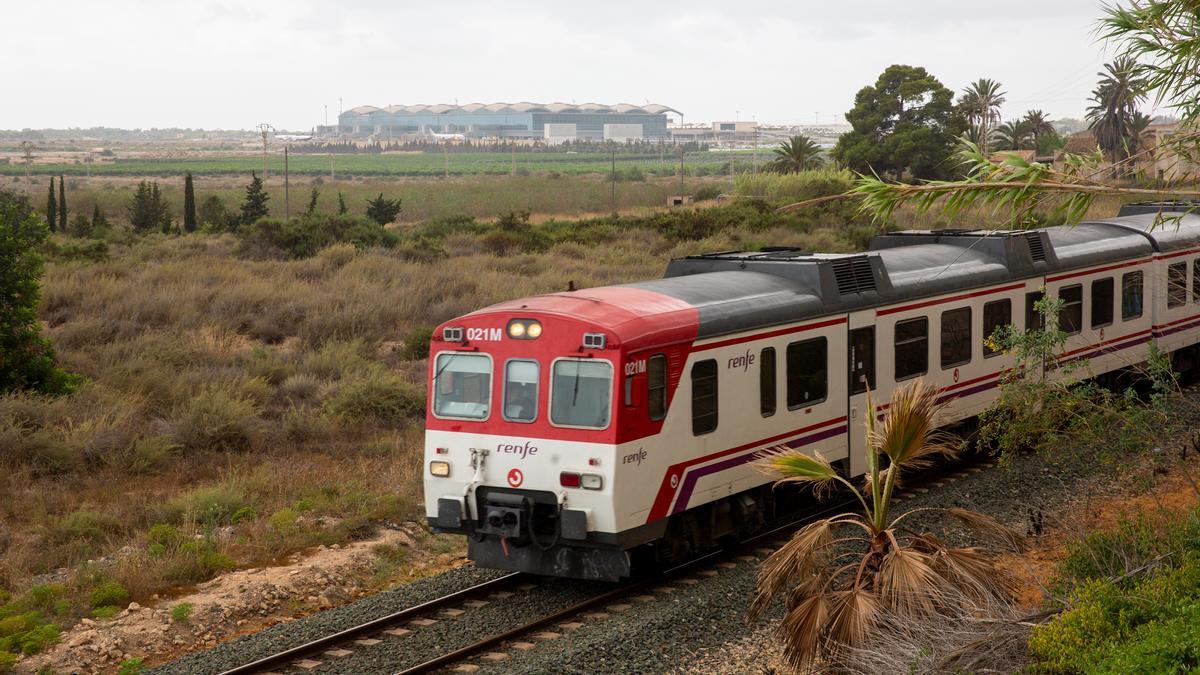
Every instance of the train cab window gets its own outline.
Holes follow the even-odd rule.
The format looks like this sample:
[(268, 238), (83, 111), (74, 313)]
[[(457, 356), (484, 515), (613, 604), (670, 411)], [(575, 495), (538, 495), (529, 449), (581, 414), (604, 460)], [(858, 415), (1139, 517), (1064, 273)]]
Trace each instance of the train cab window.
[(866, 392), (868, 388), (874, 389), (876, 385), (875, 370), (875, 330), (874, 326), (852, 329), (849, 334), (849, 357), (850, 391), (852, 395)]
[(763, 349), (760, 354), (759, 364), (760, 378), (760, 412), (763, 417), (769, 417), (775, 415), (777, 403), (776, 358), (776, 352), (774, 348), (769, 347)]
[(667, 404), (667, 378), (666, 357), (662, 354), (656, 354), (649, 358), (647, 366), (647, 408), (650, 420), (662, 420), (666, 416)]
[(997, 349), (993, 349), (995, 343), (992, 339), (997, 330), (1012, 323), (1012, 313), (1011, 300), (1005, 299), (986, 303), (983, 308), (983, 354), (985, 358), (1002, 353)]
[(1143, 271), (1135, 271), (1124, 274), (1122, 278), (1122, 295), (1121, 299), (1122, 309), (1122, 320), (1127, 321), (1141, 317), (1143, 313)]
[(1044, 293), (1041, 291), (1032, 292), (1026, 293), (1025, 316), (1025, 331), (1037, 331), (1044, 330), (1044, 318), (1036, 305), (1044, 298)]
[(1180, 306), (1186, 303), (1188, 291), (1188, 282), (1187, 277), (1188, 271), (1186, 262), (1180, 262), (1169, 265), (1168, 270), (1167, 307), (1172, 308)]
[(789, 344), (786, 353), (786, 394), (788, 409), (795, 409), (813, 404), (825, 400), (827, 393), (827, 339), (823, 337)]
[(1200, 302), (1200, 258), (1198, 258), (1193, 260), (1192, 271), (1192, 302)]
[(1097, 328), (1113, 324), (1114, 288), (1114, 281), (1111, 277), (1092, 281), (1090, 306), (1091, 310), (1090, 327)]
[(539, 372), (538, 362), (526, 360), (511, 360), (505, 364), (504, 401), (503, 415), (506, 420), (525, 423), (534, 422), (537, 416), (537, 407)]
[(552, 373), (550, 421), (557, 426), (604, 429), (609, 423), (613, 376), (612, 364), (606, 361), (594, 360), (559, 359), (553, 363)]
[(442, 353), (436, 357), (434, 382), (434, 414), (438, 417), (478, 420), (486, 419), (489, 415), (491, 396), (491, 379), (492, 365), (490, 357), (478, 354), (454, 353)]
[(895, 380), (899, 381), (925, 374), (928, 369), (928, 320), (925, 316), (900, 322), (895, 325)]
[(972, 342), (971, 335), (971, 308), (965, 307), (943, 312), (941, 316), (941, 360), (941, 368), (946, 369), (968, 363), (971, 359)]
[(1058, 296), (1062, 303), (1058, 319), (1060, 330), (1069, 335), (1080, 333), (1083, 325), (1082, 311), (1083, 307), (1083, 291), (1081, 283), (1059, 289)]
[(698, 436), (712, 432), (717, 428), (718, 420), (718, 397), (717, 364), (715, 360), (710, 359), (695, 363), (691, 369), (692, 389), (692, 424), (693, 434)]

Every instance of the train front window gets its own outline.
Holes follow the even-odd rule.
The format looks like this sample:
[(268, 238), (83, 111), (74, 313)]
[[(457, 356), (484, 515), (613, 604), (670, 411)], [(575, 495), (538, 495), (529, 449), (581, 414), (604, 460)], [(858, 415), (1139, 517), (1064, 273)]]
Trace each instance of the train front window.
[(434, 405), (434, 415), (444, 417), (482, 420), (488, 417), (490, 408), (492, 360), (487, 356), (476, 354), (444, 353), (437, 356), (434, 381), (435, 400)]
[(503, 414), (506, 420), (526, 423), (535, 421), (537, 414), (539, 371), (537, 362), (525, 360), (513, 360), (506, 363), (505, 370), (504, 395), (505, 399)]
[(550, 418), (552, 423), (559, 426), (603, 429), (609, 425), (613, 375), (612, 366), (608, 361), (563, 360), (555, 361), (553, 368)]

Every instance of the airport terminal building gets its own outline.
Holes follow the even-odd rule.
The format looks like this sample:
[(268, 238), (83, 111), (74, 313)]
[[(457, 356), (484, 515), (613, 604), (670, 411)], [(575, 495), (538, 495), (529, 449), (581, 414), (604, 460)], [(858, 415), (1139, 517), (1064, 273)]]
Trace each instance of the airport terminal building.
[(471, 138), (506, 138), (543, 139), (549, 142), (563, 142), (569, 140), (669, 140), (668, 112), (683, 117), (678, 111), (660, 104), (635, 105), (625, 104), (614, 105), (553, 103), (545, 104), (524, 102), (512, 103), (453, 105), (393, 105), (382, 108), (371, 106), (355, 107), (340, 114), (336, 130), (329, 130), (341, 136), (374, 137), (395, 137), (436, 134), (459, 134)]

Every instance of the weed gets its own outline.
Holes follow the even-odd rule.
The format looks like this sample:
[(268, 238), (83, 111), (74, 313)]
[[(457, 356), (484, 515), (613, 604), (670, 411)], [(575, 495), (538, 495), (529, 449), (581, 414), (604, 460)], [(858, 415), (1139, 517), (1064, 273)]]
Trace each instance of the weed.
[(115, 582), (107, 582), (93, 590), (90, 597), (91, 604), (93, 608), (97, 608), (107, 606), (126, 606), (129, 602), (129, 593), (124, 587)]
[(178, 442), (189, 451), (196, 452), (206, 450), (237, 451), (249, 449), (257, 432), (257, 408), (249, 399), (217, 388), (208, 388), (178, 408), (175, 417), (175, 432)]
[(173, 621), (180, 623), (188, 623), (195, 607), (191, 603), (185, 602), (181, 602), (176, 604), (172, 607), (170, 612)]
[(92, 617), (101, 620), (107, 620), (113, 618), (123, 610), (120, 606), (112, 605), (107, 605), (105, 606), (97, 607), (92, 610)]
[(371, 421), (388, 424), (395, 424), (424, 414), (425, 403), (424, 394), (396, 376), (384, 373), (375, 373), (364, 379), (345, 385), (326, 401), (325, 408), (331, 415), (350, 421)]
[(147, 671), (142, 658), (136, 657), (132, 657), (122, 661), (119, 665), (118, 675), (141, 675)]

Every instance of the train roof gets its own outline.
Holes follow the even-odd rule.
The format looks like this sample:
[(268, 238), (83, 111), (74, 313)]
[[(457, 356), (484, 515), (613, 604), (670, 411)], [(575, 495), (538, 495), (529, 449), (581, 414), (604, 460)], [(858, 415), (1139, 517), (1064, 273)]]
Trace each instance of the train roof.
[(796, 248), (769, 247), (759, 251), (725, 251), (672, 259), (663, 278), (623, 285), (552, 294), (494, 305), (477, 313), (522, 309), (577, 317), (613, 329), (627, 346), (650, 344), (667, 334), (678, 335), (688, 322), (695, 322), (695, 337), (706, 338), (989, 286), (1108, 263), (1147, 257), (1159, 252), (1200, 246), (1200, 217), (1191, 213), (1195, 205), (1167, 207), (1156, 203), (1156, 210), (1065, 226), (1020, 231), (924, 230), (885, 233), (874, 237), (867, 252), (847, 254), (810, 253)]

